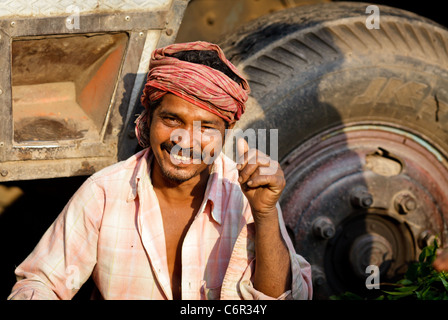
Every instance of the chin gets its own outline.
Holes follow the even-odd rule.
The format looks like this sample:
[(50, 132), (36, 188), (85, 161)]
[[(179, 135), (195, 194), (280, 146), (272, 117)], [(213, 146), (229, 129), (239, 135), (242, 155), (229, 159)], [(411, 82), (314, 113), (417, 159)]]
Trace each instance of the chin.
[(162, 167), (162, 172), (164, 176), (164, 177), (173, 182), (178, 183), (182, 183), (187, 181), (197, 175), (196, 173), (187, 172), (183, 172), (178, 170), (167, 170), (163, 168)]
[(206, 170), (208, 166), (202, 162), (200, 164), (196, 163), (193, 163), (193, 159), (187, 162), (178, 161), (177, 159), (173, 159), (169, 152), (165, 148), (160, 148), (158, 152), (154, 152), (155, 158), (157, 162), (161, 172), (164, 178), (174, 183), (179, 184), (188, 181), (193, 178), (201, 174), (202, 171)]
[(193, 164), (187, 165), (183, 165), (179, 166), (169, 161), (163, 161), (158, 163), (162, 173), (164, 177), (173, 182), (178, 183), (182, 183), (187, 181), (191, 179), (200, 174), (201, 170), (197, 167), (198, 165)]

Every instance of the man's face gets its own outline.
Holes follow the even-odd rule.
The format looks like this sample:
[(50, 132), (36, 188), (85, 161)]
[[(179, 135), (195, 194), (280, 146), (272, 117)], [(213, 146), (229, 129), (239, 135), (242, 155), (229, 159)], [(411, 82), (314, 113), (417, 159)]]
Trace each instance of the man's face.
[(168, 93), (163, 98), (160, 104), (153, 113), (152, 117), (149, 121), (150, 133), (150, 144), (156, 160), (153, 166), (158, 166), (153, 172), (161, 172), (164, 178), (179, 183), (185, 182), (197, 176), (209, 167), (210, 163), (209, 159), (204, 159), (203, 155), (217, 155), (221, 151), (226, 128), (224, 120), (218, 116), (191, 103), (177, 96)]

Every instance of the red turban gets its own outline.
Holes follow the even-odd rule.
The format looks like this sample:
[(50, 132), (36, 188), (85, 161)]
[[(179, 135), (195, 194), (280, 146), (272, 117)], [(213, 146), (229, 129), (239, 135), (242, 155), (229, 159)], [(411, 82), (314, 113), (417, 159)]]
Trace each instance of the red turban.
[[(141, 100), (143, 105), (147, 107), (149, 101), (153, 101), (159, 99), (167, 92), (172, 93), (198, 106), (216, 114), (228, 122), (233, 122), (239, 119), (245, 109), (245, 103), (248, 97), (249, 90), (249, 86), (247, 82), (239, 73), (235, 66), (228, 61), (220, 47), (212, 43), (198, 41), (196, 42), (175, 44), (162, 48), (156, 49), (152, 54), (146, 83)], [(206, 50), (215, 51), (219, 57), (242, 81), (241, 86), (226, 75), (220, 71), (204, 65), (183, 61), (171, 56), (179, 51), (188, 51), (191, 50)]]

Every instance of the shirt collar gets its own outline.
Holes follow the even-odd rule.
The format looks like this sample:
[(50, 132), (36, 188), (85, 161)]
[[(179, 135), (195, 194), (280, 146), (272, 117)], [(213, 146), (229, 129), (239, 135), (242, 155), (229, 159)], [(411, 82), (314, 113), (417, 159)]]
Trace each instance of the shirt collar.
[(146, 148), (136, 154), (128, 160), (126, 161), (130, 163), (125, 165), (134, 166), (134, 172), (131, 178), (130, 183), (131, 188), (127, 200), (128, 202), (133, 201), (138, 197), (138, 191), (139, 187), (143, 187), (146, 185), (145, 181), (148, 181), (151, 186), (149, 175), (150, 169), (150, 164), (153, 157), (151, 151), (150, 153), (150, 148)]
[[(204, 200), (199, 210), (201, 214), (204, 210), (209, 200), (210, 202), (210, 212), (211, 216), (216, 223), (221, 224), (222, 222), (222, 205), (223, 183), (223, 153), (220, 153), (213, 163), (204, 196)], [(130, 182), (131, 186), (127, 201), (133, 201), (137, 198), (139, 190), (145, 189), (147, 187), (152, 187), (150, 176), (150, 165), (153, 158), (153, 154), (148, 147), (138, 153), (128, 161), (132, 161), (135, 166), (135, 170)]]
[[(222, 154), (220, 154), (215, 160), (212, 166), (204, 198), (211, 202), (210, 208), (210, 212), (211, 216), (217, 223), (221, 225), (222, 221), (222, 206), (221, 204), (222, 200), (223, 184), (223, 179), (222, 158)], [(206, 205), (206, 201), (204, 201), (204, 206)], [(202, 210), (205, 208), (201, 208)]]

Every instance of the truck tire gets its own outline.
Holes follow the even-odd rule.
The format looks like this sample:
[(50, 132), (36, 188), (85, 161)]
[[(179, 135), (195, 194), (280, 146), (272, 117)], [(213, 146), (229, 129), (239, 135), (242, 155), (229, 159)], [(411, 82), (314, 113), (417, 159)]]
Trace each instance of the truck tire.
[(246, 111), (236, 127), (243, 130), (251, 128), (278, 134), (278, 147), (276, 151), (288, 181), (281, 200), (284, 218), (298, 251), (312, 264), (315, 298), (324, 299), (347, 290), (370, 296), (375, 291), (366, 286), (367, 281), (392, 281), (401, 276), (410, 262), (416, 260), (421, 249), (435, 239), (443, 246), (446, 242), (448, 197), (448, 32), (444, 27), (410, 12), (385, 6), (370, 6), (365, 3), (336, 2), (288, 9), (265, 16), (245, 26), (220, 42), (227, 56), (248, 78), (252, 90)]

